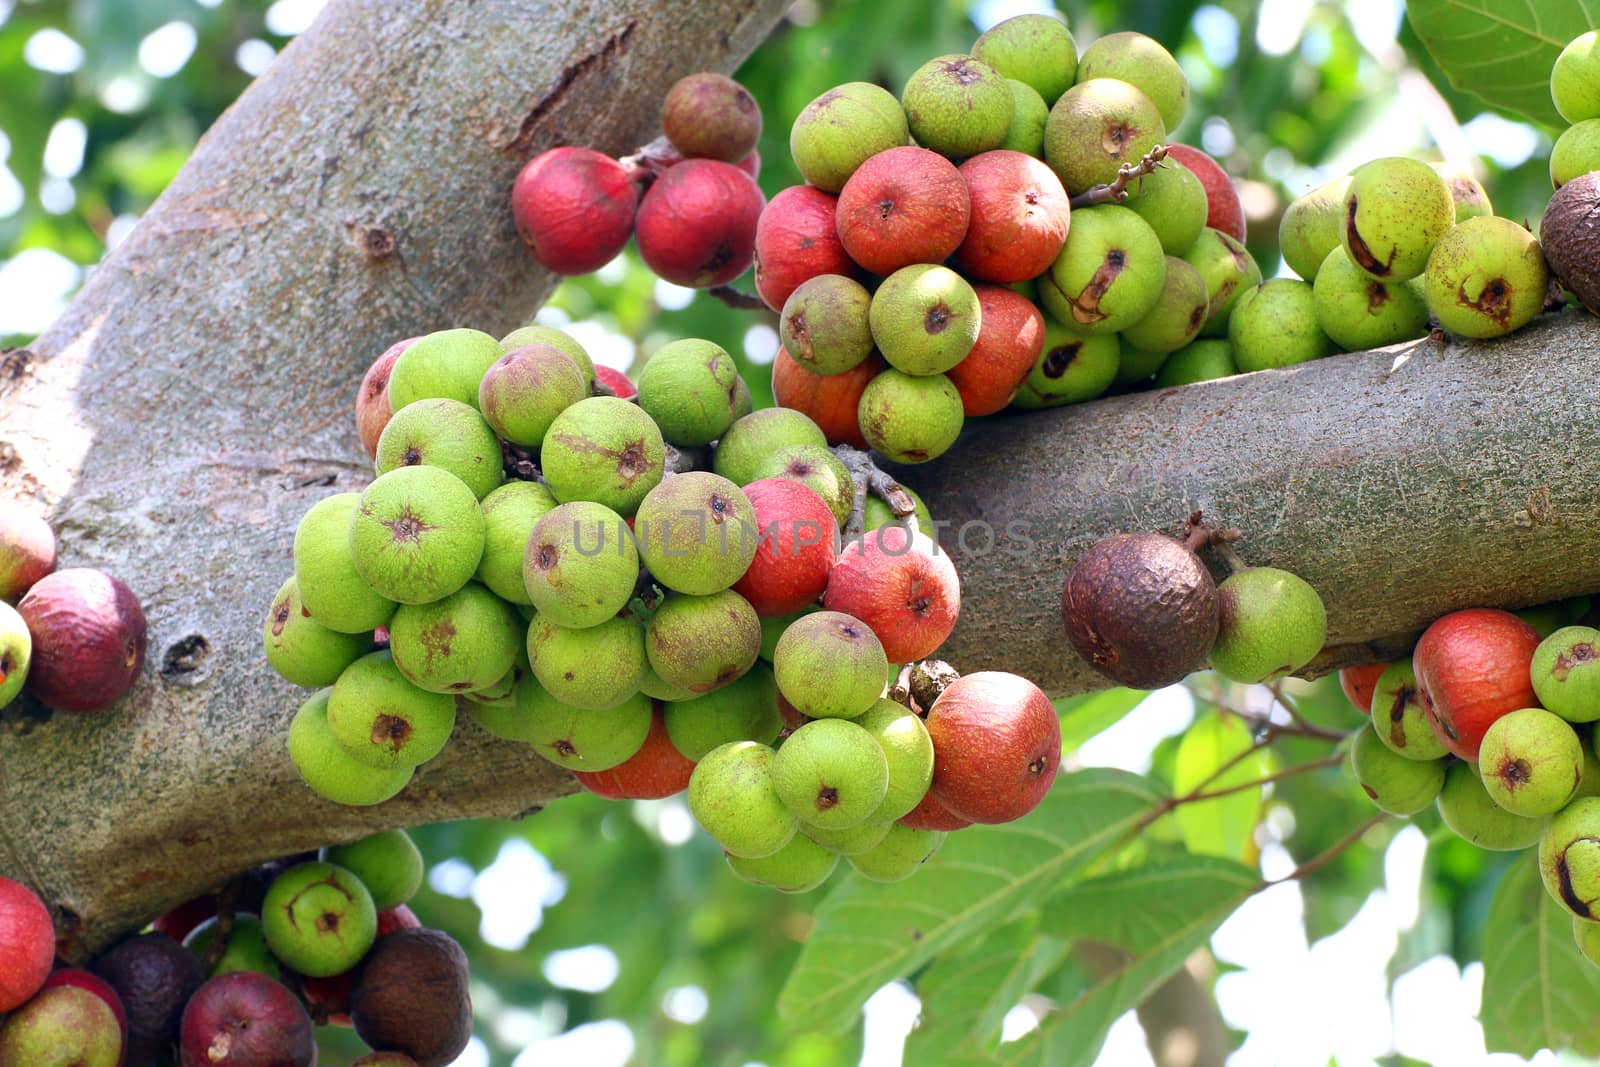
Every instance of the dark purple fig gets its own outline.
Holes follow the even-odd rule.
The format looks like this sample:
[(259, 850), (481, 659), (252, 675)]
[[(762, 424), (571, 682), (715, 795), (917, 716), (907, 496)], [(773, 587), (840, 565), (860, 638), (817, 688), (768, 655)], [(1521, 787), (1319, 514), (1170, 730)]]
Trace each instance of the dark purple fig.
[(1119, 684), (1139, 689), (1155, 689), (1178, 682), (1191, 673), (1204, 667), (1218, 630), (1218, 596), (1212, 577), (1194, 553), (1175, 539), (1158, 533), (1140, 532), (1110, 536), (1094, 544), (1071, 568), (1062, 591), (1062, 614), (1066, 633), (1075, 649), (1095, 670)]

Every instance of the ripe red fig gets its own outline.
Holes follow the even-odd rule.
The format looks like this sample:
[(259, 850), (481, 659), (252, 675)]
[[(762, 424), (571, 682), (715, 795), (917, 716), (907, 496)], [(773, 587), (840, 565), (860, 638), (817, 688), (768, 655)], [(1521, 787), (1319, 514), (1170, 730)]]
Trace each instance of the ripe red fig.
[[(909, 813), (897, 820), (898, 824), (917, 830), (951, 831), (965, 828), (972, 825), (973, 821), (955, 814), (946, 807), (931, 787), (918, 805)], [(938, 757), (936, 748), (936, 767)]]
[(960, 606), (960, 585), (954, 562), (931, 538), (921, 532), (911, 533), (905, 526), (891, 525), (870, 532), (844, 546), (829, 577), (824, 603), (826, 610), (842, 612), (862, 620), (879, 636), (890, 663), (908, 663), (925, 658), (937, 649), (953, 630)]
[(774, 312), (780, 312), (794, 289), (810, 278), (826, 274), (854, 275), (858, 272), (839, 239), (836, 226), (837, 197), (808, 185), (789, 187), (775, 195), (762, 211), (756, 230), (754, 258), (756, 290)]
[(963, 676), (946, 688), (929, 709), (926, 724), (934, 745), (935, 763), (931, 790), (952, 814), (980, 823), (1005, 823), (1021, 817), (1037, 806), (1051, 787), (1060, 764), (1061, 742), (1059, 719), (1049, 699), (1029, 680), (1006, 672), (983, 671)]
[(1540, 706), (1531, 682), (1530, 667), (1541, 638), (1531, 625), (1510, 612), (1476, 607), (1453, 612), (1437, 620), (1424, 631), (1412, 655), (1419, 693), (1429, 722), (1439, 740), (1455, 755), (1475, 762), (1483, 736), (1495, 720), (1515, 710)]
[(981, 318), (977, 341), (968, 354), (945, 374), (961, 396), (964, 414), (968, 416), (988, 415), (1002, 410), (1016, 395), (1031, 373), (1043, 351), (1046, 335), (1044, 318), (1038, 307), (1026, 297), (1006, 287), (994, 285), (976, 285), (974, 289), (979, 299)]
[(805, 413), (821, 429), (830, 444), (847, 444), (864, 450), (869, 446), (861, 432), (858, 413), (860, 399), (868, 384), (887, 365), (875, 353), (851, 370), (835, 375), (818, 375), (806, 369), (780, 348), (773, 362), (772, 385), (776, 405)]
[(57, 552), (54, 534), (47, 522), (19, 503), (0, 500), (0, 600), (14, 601), (55, 568)]
[(1363, 712), (1370, 715), (1373, 696), (1378, 680), (1390, 664), (1386, 663), (1375, 663), (1358, 665), (1344, 668), (1339, 671), (1340, 688), (1353, 705)]
[(1195, 554), (1175, 539), (1148, 531), (1109, 536), (1091, 546), (1069, 571), (1062, 593), (1062, 617), (1069, 641), (1089, 665), (1118, 684), (1141, 689), (1155, 689), (1181, 681), (1188, 674), (1203, 668), (1219, 628), (1219, 604), (1215, 582)]
[(958, 169), (969, 190), (971, 213), (967, 234), (954, 254), (957, 263), (967, 275), (976, 280), (1007, 284), (1033, 279), (1048, 270), (1065, 245), (1070, 217), (1069, 197), (1054, 171), (1044, 162), (1026, 153), (1001, 149), (973, 156)]
[(311, 1021), (300, 1001), (284, 985), (253, 971), (223, 973), (203, 984), (190, 999), (183, 1013), (180, 1034), (181, 1067), (310, 1067), (316, 1061)]
[(732, 164), (706, 159), (690, 159), (672, 166), (654, 182), (640, 204), (635, 224), (641, 258), (662, 279), (694, 289), (726, 284), (743, 273), (753, 260), (757, 223), (765, 203), (761, 190), (748, 175)]
[(55, 954), (55, 938), (51, 916), (41, 900), (30, 889), (15, 881), (0, 875), (0, 1013), (14, 1010), (34, 996), (47, 980)]
[(357, 429), (363, 448), (371, 459), (376, 459), (378, 441), (393, 414), (387, 389), (389, 375), (399, 355), (421, 338), (414, 337), (396, 343), (380, 355), (367, 370), (360, 385), (355, 403), (355, 417)]
[(732, 588), (748, 600), (759, 616), (768, 617), (790, 614), (814, 602), (822, 595), (837, 552), (837, 528), (832, 511), (817, 493), (802, 483), (785, 478), (765, 478), (744, 486), (744, 492), (754, 509), (759, 540), (754, 560)]
[(573, 775), (583, 787), (590, 792), (608, 799), (658, 799), (673, 795), (686, 789), (695, 765), (674, 746), (667, 732), (660, 703), (653, 706), (650, 728), (642, 747), (632, 756), (620, 764), (607, 770), (595, 772), (575, 771)]
[(836, 225), (841, 242), (852, 260), (871, 272), (885, 276), (909, 264), (941, 262), (957, 250), (967, 232), (971, 208), (967, 185), (954, 165), (932, 150), (911, 146), (886, 149), (868, 159), (849, 177), (839, 195)]
[(1191, 170), (1200, 180), (1206, 191), (1208, 207), (1207, 226), (1224, 232), (1241, 242), (1245, 240), (1246, 226), (1239, 196), (1231, 178), (1215, 160), (1203, 151), (1183, 144), (1168, 144), (1168, 155)]
[(611, 389), (613, 395), (621, 399), (628, 400), (637, 396), (638, 390), (636, 385), (622, 372), (611, 367), (597, 364), (595, 370), (597, 382), (606, 386)]
[(571, 146), (552, 149), (531, 159), (517, 176), (510, 199), (518, 233), (541, 265), (557, 274), (570, 275), (593, 272), (620, 253), (633, 231), (638, 194), (631, 173), (618, 161), (592, 149)]
[(110, 707), (130, 689), (142, 668), (146, 645), (146, 622), (138, 600), (123, 582), (92, 568), (70, 568), (55, 572), (36, 583), (17, 605), (33, 640), (33, 658), (26, 686), (45, 704), (62, 712), (97, 712)]

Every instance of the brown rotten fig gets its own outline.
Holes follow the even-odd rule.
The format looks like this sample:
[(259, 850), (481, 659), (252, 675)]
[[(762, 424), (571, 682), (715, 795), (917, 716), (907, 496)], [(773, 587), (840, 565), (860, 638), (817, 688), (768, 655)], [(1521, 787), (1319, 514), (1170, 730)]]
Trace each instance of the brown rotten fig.
[(472, 1008), (468, 993), (468, 961), (460, 945), (441, 931), (425, 929), (402, 930), (377, 942), (360, 965), (351, 993), (351, 1014), (356, 1033), (374, 1049), (402, 1052), (416, 1060), (420, 1067), (445, 1067), (466, 1048), (472, 1032)]
[(1218, 630), (1219, 614), (1217, 590), (1207, 569), (1187, 546), (1159, 533), (1137, 532), (1110, 536), (1092, 545), (1070, 570), (1061, 595), (1065, 630), (1075, 649), (1095, 670), (1124, 686), (1151, 690), (1175, 683), (1204, 666)]
[(40, 579), (18, 603), (17, 609), (27, 624), (34, 647), (27, 686), (44, 704), (64, 712), (98, 712), (111, 706), (131, 688), (142, 667), (146, 646), (146, 621), (137, 597), (121, 581), (92, 568), (67, 568)]
[(951, 813), (977, 823), (996, 824), (1016, 820), (1035, 808), (1050, 789), (1059, 767), (1061, 747), (1059, 719), (1049, 699), (1029, 680), (1006, 672), (983, 671), (961, 677), (944, 690), (928, 711), (926, 725), (934, 746), (935, 762), (930, 790)]
[(1546, 260), (1562, 284), (1573, 292), (1590, 312), (1600, 315), (1600, 171), (1592, 171), (1567, 182), (1552, 196), (1540, 226), (1540, 240)]

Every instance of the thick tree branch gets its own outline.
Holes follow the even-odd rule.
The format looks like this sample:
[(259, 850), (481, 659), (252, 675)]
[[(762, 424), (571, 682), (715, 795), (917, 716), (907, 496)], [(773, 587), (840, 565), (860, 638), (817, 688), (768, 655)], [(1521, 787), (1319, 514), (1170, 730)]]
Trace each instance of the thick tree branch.
[(61, 320), (33, 346), (20, 375), (0, 374), (0, 493), (36, 501), (53, 515), (66, 563), (100, 566), (125, 579), (141, 598), (150, 623), (150, 657), (135, 692), (106, 717), (37, 716), (14, 708), (0, 718), (0, 870), (36, 887), (56, 910), (63, 954), (77, 959), (152, 914), (258, 861), (397, 825), (481, 815), (513, 816), (573, 789), (571, 777), (518, 746), (491, 740), (464, 721), (457, 737), (399, 798), (372, 810), (344, 810), (313, 797), (286, 760), (285, 727), (303, 694), (270, 674), (260, 648), (262, 614), (290, 567), (291, 534), (300, 515), (326, 493), (360, 488), (371, 476), (354, 433), (352, 398), (365, 366), (395, 339), (456, 325), (503, 333), (528, 319), (556, 282), (521, 248), (506, 204), (521, 163), (543, 149), (568, 142), (623, 154), (659, 133), (659, 103), (673, 80), (698, 69), (732, 70), (778, 22), (786, 0), (475, 0), (335, 0), (219, 121), (127, 242), (106, 258)]
[(1153, 528), (1177, 534), (1190, 513), (1243, 532), (1236, 549), (1252, 564), (1286, 567), (1316, 586), (1329, 608), (1328, 646), (1307, 673), (1403, 654), (1426, 624), (1452, 609), (1475, 605), (1518, 607), (1600, 590), (1600, 474), (1592, 462), (1600, 437), (1588, 384), (1600, 370), (1600, 322), (1585, 313), (1567, 310), (1492, 343), (1430, 340), (1184, 387), (1139, 393), (1045, 413), (975, 420), (955, 447), (935, 463), (895, 471), (928, 502), (942, 544), (955, 558), (965, 593), (957, 629), (940, 653), (962, 671), (1005, 668), (1029, 676), (1054, 696), (1106, 687), (1066, 642), (1059, 617), (1061, 584), (1072, 562), (1092, 543), (1110, 533)]

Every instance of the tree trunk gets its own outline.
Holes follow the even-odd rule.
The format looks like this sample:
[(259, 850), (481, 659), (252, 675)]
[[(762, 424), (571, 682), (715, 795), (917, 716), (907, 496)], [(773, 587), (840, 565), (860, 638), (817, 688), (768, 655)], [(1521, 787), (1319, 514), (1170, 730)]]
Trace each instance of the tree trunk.
[(361, 488), (371, 473), (353, 430), (353, 395), (366, 365), (394, 340), (456, 325), (503, 333), (527, 320), (556, 283), (520, 246), (508, 209), (509, 187), (525, 159), (564, 142), (624, 154), (658, 134), (660, 98), (675, 79), (702, 68), (730, 71), (776, 26), (786, 0), (335, 0), (217, 123), (134, 233), (99, 266), (61, 320), (30, 349), (0, 357), (0, 472), (6, 495), (35, 501), (52, 515), (66, 565), (100, 566), (126, 581), (141, 599), (151, 627), (146, 668), (132, 695), (102, 717), (9, 709), (0, 718), (0, 871), (35, 887), (54, 908), (63, 956), (80, 959), (133, 925), (258, 861), (392, 826), (480, 815), (514, 816), (575, 788), (569, 776), (518, 745), (493, 742), (469, 723), (399, 798), (373, 810), (344, 809), (312, 796), (286, 759), (285, 727), (303, 695), (271, 674), (262, 656), (260, 626), (277, 586), (291, 571), (291, 531), (309, 505), (331, 492)]
[(1248, 563), (1289, 568), (1319, 589), (1328, 609), (1328, 644), (1307, 673), (1405, 654), (1422, 628), (1450, 610), (1471, 606), (1519, 607), (1600, 590), (1600, 482), (1591, 460), (1600, 448), (1600, 420), (1587, 394), (1588, 372), (1600, 367), (1600, 321), (1570, 309), (1493, 343), (1430, 340), (1180, 388), (1139, 393), (1039, 415), (1003, 416), (975, 426), (937, 463), (896, 472), (923, 495), (962, 578), (964, 596), (957, 629), (939, 654), (961, 670), (1004, 669), (1028, 676), (1054, 696), (1110, 685), (1075, 654), (1062, 629), (1059, 594), (1071, 564), (1096, 539), (1135, 529), (1177, 531), (1191, 511), (1244, 534), (1235, 547)]

